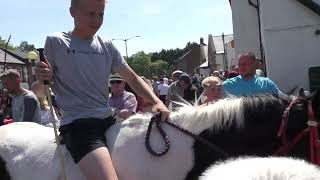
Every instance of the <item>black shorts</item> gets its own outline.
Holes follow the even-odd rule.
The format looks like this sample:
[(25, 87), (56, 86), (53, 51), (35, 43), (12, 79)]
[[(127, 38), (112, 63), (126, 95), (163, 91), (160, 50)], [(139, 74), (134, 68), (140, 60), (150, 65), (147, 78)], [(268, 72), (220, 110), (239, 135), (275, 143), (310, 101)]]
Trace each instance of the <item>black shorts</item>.
[(115, 123), (115, 119), (113, 117), (109, 117), (105, 119), (86, 118), (84, 119), (78, 119), (70, 124), (59, 127), (60, 135), (62, 138), (62, 143), (65, 144), (73, 159), (75, 163), (78, 163), (84, 156), (90, 152), (95, 150), (101, 147), (106, 147), (106, 143), (105, 132), (109, 127)]

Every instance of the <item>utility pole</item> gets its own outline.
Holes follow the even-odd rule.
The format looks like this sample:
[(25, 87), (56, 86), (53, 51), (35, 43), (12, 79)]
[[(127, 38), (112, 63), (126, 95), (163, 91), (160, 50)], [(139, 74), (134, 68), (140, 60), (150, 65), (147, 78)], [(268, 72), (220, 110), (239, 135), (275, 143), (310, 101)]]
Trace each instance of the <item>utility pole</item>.
[(121, 39), (112, 39), (112, 41), (116, 40), (120, 40), (125, 42), (126, 54), (126, 60), (128, 61), (129, 56), (128, 58), (128, 52), (127, 41), (131, 40), (131, 39), (140, 37), (142, 36), (136, 35), (138, 36), (133, 36), (129, 38)]
[(223, 48), (224, 51), (223, 56), (224, 70), (227, 70), (228, 68), (228, 64), (226, 56), (226, 51), (225, 40), (225, 36), (223, 32), (222, 34)]

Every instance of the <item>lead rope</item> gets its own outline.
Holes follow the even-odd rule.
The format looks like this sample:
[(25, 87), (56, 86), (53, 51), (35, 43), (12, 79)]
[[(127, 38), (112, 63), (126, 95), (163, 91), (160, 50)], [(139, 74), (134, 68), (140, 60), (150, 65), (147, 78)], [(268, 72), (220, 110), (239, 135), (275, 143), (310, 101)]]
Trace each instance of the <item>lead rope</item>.
[[(224, 157), (229, 157), (230, 155), (222, 149), (214, 144), (203, 138), (198, 135), (195, 134), (172, 123), (168, 121), (162, 122), (160, 114), (156, 114), (156, 115), (152, 117), (148, 127), (145, 140), (145, 144), (148, 151), (153, 155), (159, 157), (164, 155), (169, 151), (170, 147), (170, 143), (169, 138), (163, 129), (161, 125), (161, 123), (165, 123), (174, 128), (191, 137), (197, 141), (205, 145), (210, 149), (218, 153)], [(165, 148), (159, 152), (154, 151), (152, 148), (150, 144), (150, 134), (154, 123), (156, 123), (156, 126), (159, 131), (162, 138), (165, 142)]]
[(57, 146), (58, 159), (59, 159), (61, 167), (61, 175), (63, 180), (67, 180), (66, 172), (65, 171), (65, 167), (64, 163), (63, 156), (61, 149), (60, 138), (59, 140), (57, 124), (58, 123), (55, 115), (54, 110), (52, 103), (51, 92), (50, 88), (47, 85), (46, 87), (46, 94), (48, 99), (48, 103), (50, 107), (50, 110), (51, 118), (53, 121), (53, 126), (55, 137), (55, 139)]
[[(49, 87), (49, 81), (44, 81), (45, 88), (49, 106), (50, 108), (50, 112), (51, 118), (53, 121), (53, 127), (54, 131), (55, 139), (57, 146), (57, 151), (58, 157), (61, 167), (61, 175), (63, 180), (67, 180), (66, 171), (65, 173), (65, 168), (62, 151), (61, 152), (61, 147), (60, 140), (58, 134), (57, 121), (55, 117), (54, 109), (52, 104), (51, 91)], [(39, 57), (40, 61), (44, 61), (45, 58), (44, 53), (44, 49), (42, 48), (38, 48), (40, 49), (37, 49), (39, 53)]]
[[(148, 151), (153, 155), (159, 157), (164, 155), (169, 151), (170, 147), (170, 143), (169, 139), (167, 135), (162, 128), (157, 116), (159, 116), (160, 115), (156, 115), (152, 117), (150, 122), (148, 126), (147, 132), (145, 140), (145, 144)], [(165, 142), (165, 148), (159, 152), (154, 151), (151, 146), (150, 143), (150, 134), (154, 123), (156, 123), (156, 126), (162, 138)]]

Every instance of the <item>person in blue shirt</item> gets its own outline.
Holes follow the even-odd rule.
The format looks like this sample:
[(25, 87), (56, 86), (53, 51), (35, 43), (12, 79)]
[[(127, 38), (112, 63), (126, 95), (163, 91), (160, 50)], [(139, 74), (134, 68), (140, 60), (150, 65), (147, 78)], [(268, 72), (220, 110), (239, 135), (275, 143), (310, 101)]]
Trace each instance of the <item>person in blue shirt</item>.
[(243, 54), (239, 56), (239, 60), (238, 64), (239, 72), (240, 75), (230, 79), (227, 79), (223, 84), (223, 93), (225, 97), (232, 96), (247, 96), (261, 94), (274, 94), (281, 93), (281, 92), (277, 86), (273, 81), (268, 78), (264, 77), (260, 77), (256, 75), (256, 71), (258, 64), (258, 63), (254, 54), (250, 52), (250, 53)]

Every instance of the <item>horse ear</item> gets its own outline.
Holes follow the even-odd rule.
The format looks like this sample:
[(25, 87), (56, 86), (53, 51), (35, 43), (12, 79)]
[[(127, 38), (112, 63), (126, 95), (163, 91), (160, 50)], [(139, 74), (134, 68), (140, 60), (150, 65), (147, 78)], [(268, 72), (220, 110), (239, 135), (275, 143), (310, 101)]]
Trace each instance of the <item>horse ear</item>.
[(305, 92), (304, 94), (304, 90), (305, 89), (301, 88), (299, 90), (299, 97), (306, 97)]

